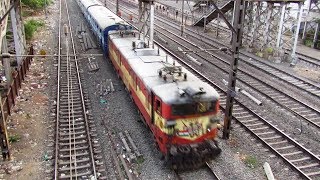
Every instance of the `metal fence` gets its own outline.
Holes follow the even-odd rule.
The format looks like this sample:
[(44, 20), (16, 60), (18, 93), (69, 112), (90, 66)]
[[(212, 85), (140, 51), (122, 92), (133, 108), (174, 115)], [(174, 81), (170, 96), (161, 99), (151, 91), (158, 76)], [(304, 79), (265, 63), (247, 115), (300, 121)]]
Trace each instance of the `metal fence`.
[[(7, 134), (7, 130), (6, 121), (8, 120), (8, 116), (11, 115), (12, 111), (12, 107), (16, 104), (16, 98), (18, 95), (19, 90), (21, 87), (21, 85), (24, 80), (26, 76), (27, 71), (29, 70), (32, 59), (32, 56), (27, 56), (18, 67), (17, 69), (12, 72), (12, 81), (10, 85), (4, 95), (4, 97), (2, 94), (1, 103), (1, 110), (2, 116), (0, 116), (1, 127), (0, 132), (0, 136), (1, 140), (0, 144), (1, 146), (3, 159), (10, 159), (9, 144), (9, 138)], [(34, 55), (34, 51), (32, 46), (31, 45), (28, 55)]]

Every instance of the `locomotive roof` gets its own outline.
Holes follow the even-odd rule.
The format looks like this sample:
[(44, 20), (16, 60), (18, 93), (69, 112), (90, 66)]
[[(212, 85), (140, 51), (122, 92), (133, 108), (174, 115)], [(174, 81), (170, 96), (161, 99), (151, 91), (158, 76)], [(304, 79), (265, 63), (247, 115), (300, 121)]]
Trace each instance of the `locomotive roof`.
[[(174, 83), (170, 77), (166, 81), (158, 75), (159, 69), (166, 67), (166, 58), (168, 64), (173, 64), (173, 60), (169, 55), (167, 59), (166, 57), (167, 53), (160, 49), (158, 56), (158, 47), (156, 44), (154, 49), (144, 48), (146, 49), (140, 49), (132, 50), (132, 42), (139, 40), (133, 36), (125, 37), (120, 37), (119, 32), (113, 31), (109, 33), (110, 38), (115, 45), (127, 60), (130, 65), (135, 73), (144, 83), (149, 91), (153, 91), (156, 95), (160, 97), (163, 102), (170, 104), (176, 104), (188, 102), (192, 100), (188, 95), (181, 96), (181, 90), (186, 92), (195, 91), (200, 91), (201, 88), (205, 93), (200, 95), (200, 100), (207, 101), (217, 99), (219, 98), (219, 94), (215, 90), (215, 89), (206, 83), (202, 81), (194, 75), (182, 67), (182, 72), (187, 73), (187, 81), (179, 80)], [(181, 66), (176, 62), (175, 62), (176, 66)]]
[(102, 3), (100, 1), (96, 0), (80, 0), (81, 4), (86, 8), (90, 7), (88, 6), (101, 5), (102, 7)]
[(92, 6), (88, 8), (89, 15), (90, 14), (94, 19), (97, 23), (99, 27), (99, 28), (103, 30), (108, 27), (117, 24), (122, 24), (126, 25), (127, 23), (117, 16), (107, 8), (102, 6)]

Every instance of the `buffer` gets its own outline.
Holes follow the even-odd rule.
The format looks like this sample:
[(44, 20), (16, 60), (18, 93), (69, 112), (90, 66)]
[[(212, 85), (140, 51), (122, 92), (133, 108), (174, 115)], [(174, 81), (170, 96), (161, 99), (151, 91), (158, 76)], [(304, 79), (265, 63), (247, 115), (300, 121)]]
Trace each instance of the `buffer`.
[[(204, 26), (205, 16), (206, 18), (206, 24), (210, 23), (212, 20), (218, 17), (218, 11), (215, 9), (213, 10), (208, 14), (201, 17), (198, 21), (193, 24), (195, 26)], [(232, 9), (234, 5), (234, 1), (233, 0), (229, 0), (231, 1), (227, 1), (222, 7), (220, 7), (221, 12), (224, 13), (225, 13)]]

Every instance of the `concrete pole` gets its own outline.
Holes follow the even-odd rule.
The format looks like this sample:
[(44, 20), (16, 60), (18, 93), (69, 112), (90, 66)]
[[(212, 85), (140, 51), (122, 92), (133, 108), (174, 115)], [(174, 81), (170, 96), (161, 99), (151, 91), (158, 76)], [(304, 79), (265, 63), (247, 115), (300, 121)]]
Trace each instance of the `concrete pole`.
[(183, 36), (184, 30), (184, 0), (182, 0), (182, 8), (181, 17), (182, 15), (181, 20), (181, 36)]
[(204, 29), (203, 30), (205, 34), (206, 28), (206, 21), (207, 17), (208, 16), (204, 15)]
[(119, 0), (116, 0), (116, 13), (118, 16), (119, 10)]
[(278, 28), (279, 27), (278, 31), (277, 42), (276, 47), (279, 48), (280, 48), (282, 34), (284, 21), (286, 6), (286, 5), (283, 1), (281, 4), (281, 15), (279, 24)]
[(146, 35), (147, 31), (147, 26), (146, 28), (147, 24), (147, 12), (148, 14), (147, 9), (146, 3), (143, 2), (143, 15), (142, 13), (143, 18), (141, 18), (141, 20), (144, 19), (143, 21), (144, 25), (143, 29), (142, 38), (142, 39), (144, 43), (147, 35), (147, 33)]
[(219, 35), (219, 31), (220, 21), (220, 14), (218, 14), (217, 19), (216, 32), (216, 37), (220, 36)]
[[(138, 1), (139, 11), (139, 17), (142, 17), (142, 10), (143, 12), (142, 7), (142, 1), (140, 0)], [(142, 18), (140, 18), (139, 21), (142, 22)]]
[(315, 32), (313, 41), (312, 48), (315, 48), (317, 46), (317, 42), (319, 31), (319, 23), (317, 23), (315, 30)]
[(150, 2), (150, 37), (149, 35), (150, 39), (150, 47), (154, 48), (154, 42), (153, 44), (154, 36), (154, 3), (152, 2)]
[(144, 3), (144, 35), (143, 40), (145, 43), (148, 31), (148, 12), (149, 14), (148, 7), (148, 3)]
[[(23, 46), (20, 44), (22, 43), (20, 37), (19, 38), (18, 27), (18, 23), (17, 21), (15, 8), (13, 8), (10, 12), (11, 21), (12, 23), (11, 22), (13, 33), (14, 43), (15, 47), (16, 55), (21, 55)], [(17, 63), (19, 66), (22, 62), (22, 59), (24, 58), (21, 57), (16, 57)]]
[[(8, 58), (2, 58), (2, 60), (5, 72), (5, 76), (7, 81), (7, 86), (10, 86), (12, 78), (12, 75), (10, 63), (10, 59)], [(4, 36), (2, 40), (2, 53), (8, 53), (8, 49), (6, 37)]]
[(302, 18), (303, 8), (303, 3), (299, 3), (299, 16), (297, 24), (297, 27), (295, 32), (294, 41), (293, 47), (291, 55), (292, 60), (291, 64), (294, 65), (297, 63), (296, 50), (299, 36), (299, 32)]
[[(302, 39), (304, 42), (306, 38), (307, 24), (308, 24), (307, 21), (305, 21), (304, 26), (302, 37)], [(307, 13), (306, 17), (307, 17), (310, 11), (311, 5), (312, 4), (311, 0), (309, 0), (309, 5), (308, 6)]]

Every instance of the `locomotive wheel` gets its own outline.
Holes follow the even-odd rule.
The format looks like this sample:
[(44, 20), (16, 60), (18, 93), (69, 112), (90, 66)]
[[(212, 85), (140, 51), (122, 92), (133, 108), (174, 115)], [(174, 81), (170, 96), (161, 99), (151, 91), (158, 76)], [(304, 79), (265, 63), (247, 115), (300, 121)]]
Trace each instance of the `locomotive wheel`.
[(179, 151), (184, 154), (189, 154), (191, 150), (190, 151), (190, 147), (186, 146), (185, 147), (183, 146), (181, 147), (179, 147)]

